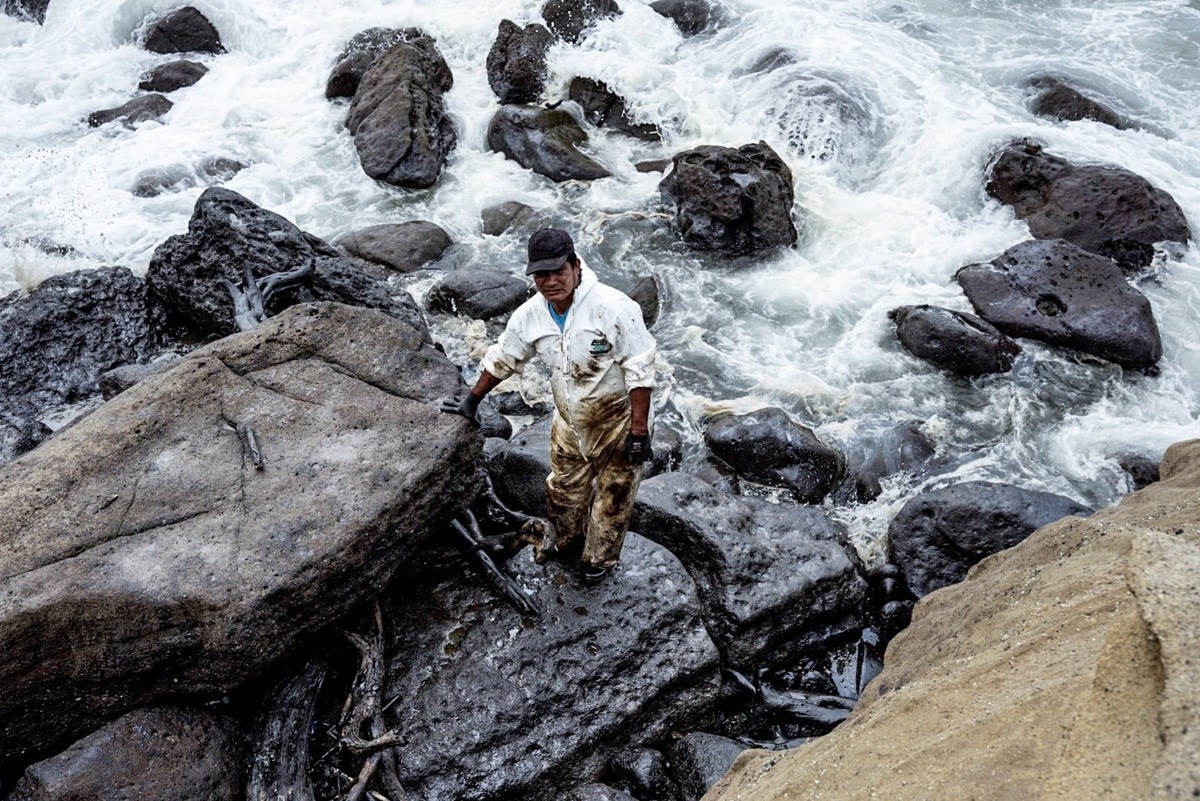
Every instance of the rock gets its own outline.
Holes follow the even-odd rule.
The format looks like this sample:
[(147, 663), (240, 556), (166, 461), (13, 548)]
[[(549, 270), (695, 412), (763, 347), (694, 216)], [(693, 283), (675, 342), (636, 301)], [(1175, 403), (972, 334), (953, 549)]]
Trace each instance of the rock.
[(1008, 336), (1032, 338), (1056, 346), (1078, 350), (1124, 366), (1137, 367), (1155, 364), (1162, 355), (1161, 339), (1149, 300), (1128, 283), (1116, 263), (1060, 240), (1043, 241), (1031, 240), (1016, 245), (988, 264), (971, 265), (960, 270), (955, 276), (978, 315)]
[(1191, 236), (1186, 217), (1173, 198), (1134, 173), (1118, 167), (1094, 165), (1075, 165), (1064, 159), (1046, 154), (1039, 146), (1018, 142), (1002, 152), (991, 167), (986, 189), (989, 195), (1014, 208), (1015, 215), (1028, 223), (1030, 232), (1036, 239), (1063, 239), (1088, 251), (1112, 259), (1127, 273), (1148, 267), (1153, 257), (1155, 243), (1166, 242), (1186, 244)]
[(0, 0), (0, 13), (17, 18), (34, 22), (40, 25), (44, 23), (50, 0)]
[(660, 422), (656, 422), (652, 437), (652, 448), (653, 456), (651, 460), (643, 469), (643, 479), (664, 473), (678, 470), (682, 462), (683, 441), (680, 433)]
[(626, 749), (613, 756), (609, 763), (609, 771), (618, 778), (618, 782), (628, 787), (631, 793), (637, 798), (672, 799), (678, 798), (678, 789), (668, 772), (663, 754), (655, 749), (642, 747)]
[(219, 184), (227, 181), (247, 166), (226, 157), (210, 157), (196, 165), (175, 165), (163, 168), (154, 168), (139, 175), (131, 189), (131, 193), (136, 196), (146, 198), (182, 191), (200, 183)]
[(346, 123), (365, 171), (371, 178), (404, 188), (424, 189), (435, 185), (449, 153), (456, 145), (457, 135), (445, 108), (443, 94), (452, 87), (453, 79), (448, 66), (429, 39), (427, 44), (397, 43), (376, 59), (363, 75), (350, 106)]
[(13, 460), (36, 447), (47, 435), (39, 424), (32, 420), (5, 413), (0, 419), (0, 465), (4, 464)]
[(238, 801), (243, 795), (244, 760), (236, 726), (232, 720), (185, 707), (163, 707), (135, 710), (82, 739), (62, 753), (28, 767), (16, 785), (8, 801), (45, 801), (73, 799), (175, 799), (179, 801)]
[(432, 311), (463, 315), (476, 319), (489, 320), (512, 312), (531, 295), (532, 289), (528, 281), (519, 277), (490, 270), (464, 268), (448, 273), (431, 288), (427, 297), (428, 308)]
[(1151, 458), (1137, 454), (1124, 454), (1118, 457), (1118, 464), (1129, 480), (1131, 491), (1138, 491), (1160, 480), (1159, 469), (1159, 463)]
[(109, 400), (145, 379), (151, 376), (165, 371), (179, 361), (181, 355), (174, 353), (168, 353), (147, 364), (128, 364), (117, 367), (102, 373), (99, 377), (99, 389), (105, 400)]
[(221, 188), (209, 188), (198, 199), (186, 234), (170, 237), (154, 251), (147, 274), (147, 288), (152, 305), (160, 310), (170, 328), (200, 339), (221, 337), (236, 331), (232, 302), (223, 280), (241, 284), (243, 277), (235, 265), (249, 266), (256, 278), (297, 268), (312, 260), (316, 268), (306, 288), (279, 294), (267, 310), (273, 314), (297, 302), (327, 300), (380, 309), (421, 330), (426, 330), (421, 313), (410, 296), (370, 277), (325, 242), (302, 231), (281, 216), (260, 207), (235, 192)]
[(1087, 97), (1072, 87), (1051, 76), (1033, 80), (1032, 84), (1041, 90), (1031, 103), (1031, 110), (1036, 115), (1062, 121), (1072, 121), (1091, 120), (1103, 123), (1119, 129), (1126, 129), (1130, 126), (1116, 113), (1102, 104)]
[(672, 20), (684, 36), (692, 36), (697, 35), (705, 31), (713, 21), (713, 14), (707, 0), (656, 0), (649, 5), (655, 12)]
[(1064, 496), (1028, 490), (1009, 485), (982, 481), (969, 481), (938, 489), (924, 491), (911, 498), (896, 515), (888, 529), (888, 542), (891, 559), (901, 570), (911, 593), (919, 599), (936, 589), (964, 580), (969, 568), (985, 557), (1017, 544), (1038, 528), (1070, 515), (1088, 515), (1091, 510)]
[(51, 276), (27, 295), (19, 289), (0, 300), (0, 361), (5, 367), (0, 373), (0, 412), (32, 417), (53, 406), (76, 401), (98, 392), (98, 377), (109, 369), (146, 358), (154, 346), (154, 319), (148, 310), (145, 282), (123, 267), (108, 267)]
[(507, 18), (500, 22), (497, 38), (488, 54), (486, 64), (489, 85), (502, 104), (522, 104), (535, 103), (541, 96), (545, 88), (547, 52), (552, 42), (551, 32), (544, 26), (534, 23), (522, 28)]
[(177, 60), (159, 66), (143, 74), (139, 80), (138, 88), (143, 91), (159, 93), (167, 93), (193, 85), (208, 72), (208, 68), (199, 62), (187, 60)]
[(652, 327), (658, 318), (660, 310), (660, 295), (658, 282), (654, 275), (640, 277), (627, 294), (632, 299), (637, 302), (642, 312), (643, 320), (647, 328)]
[(173, 103), (161, 94), (153, 93), (139, 96), (118, 107), (97, 111), (90, 114), (87, 119), (89, 127), (99, 127), (108, 123), (119, 120), (129, 127), (141, 122), (158, 120), (172, 109)]
[(177, 10), (159, 19), (150, 26), (145, 37), (144, 47), (149, 51), (162, 54), (196, 52), (219, 54), (226, 52), (220, 40), (218, 32), (208, 19), (196, 8), (188, 6)]
[(407, 273), (417, 270), (440, 258), (452, 242), (448, 233), (441, 227), (431, 222), (421, 221), (411, 221), (406, 223), (376, 225), (354, 231), (339, 238), (335, 243), (351, 254), (367, 261), (383, 265), (398, 272)]
[(858, 614), (867, 587), (844, 543), (845, 532), (820, 509), (772, 504), (761, 499), (733, 496), (715, 489), (696, 476), (670, 472), (641, 482), (631, 528), (663, 545), (680, 558), (696, 583), (705, 610), (705, 622), (722, 655), (722, 665), (741, 670), (786, 662), (801, 650), (858, 626)]
[(834, 732), (792, 752), (748, 752), (709, 794), (709, 801), (753, 798), (757, 801), (849, 801), (873, 796), (899, 801), (968, 798), (987, 787), (987, 797), (1055, 801), (1089, 798), (1192, 798), (1200, 789), (1195, 757), (1200, 750), (1200, 680), (1194, 655), (1200, 650), (1200, 630), (1195, 613), (1200, 595), (1200, 439), (1172, 446), (1163, 461), (1163, 480), (1086, 519), (1068, 518), (1039, 530), (1017, 546), (984, 560), (964, 581), (921, 600), (911, 625), (890, 643), (884, 673), (868, 686), (852, 717)]
[(969, 377), (1010, 371), (1014, 357), (1021, 351), (1016, 343), (987, 322), (974, 315), (929, 305), (901, 306), (889, 312), (888, 318), (896, 322), (897, 336), (903, 346), (914, 355), (950, 372)]
[(603, 784), (593, 782), (579, 786), (567, 793), (565, 797), (566, 801), (636, 801), (634, 797), (622, 791)]
[(860, 470), (869, 472), (878, 477), (885, 477), (900, 473), (920, 473), (926, 470), (936, 455), (936, 447), (924, 432), (920, 421), (908, 421), (871, 437), (861, 461)]
[(790, 490), (800, 503), (818, 504), (840, 482), (845, 470), (845, 458), (841, 453), (821, 442), (811, 430), (792, 421), (784, 410), (776, 408), (767, 408), (744, 415), (730, 415), (714, 422), (705, 433), (705, 442), (713, 454), (743, 477), (757, 482)]
[[(326, 99), (354, 96), (364, 74), (376, 59), (396, 44), (408, 43), (423, 51), (429, 59), (441, 81), (452, 81), (449, 68), (436, 48), (435, 41), (418, 28), (396, 29), (373, 27), (360, 32), (351, 39), (338, 57), (326, 83)], [(444, 91), (448, 91), (450, 85), (445, 85)]]
[(583, 37), (583, 32), (602, 19), (615, 17), (622, 13), (615, 0), (548, 0), (541, 9), (542, 16), (551, 32), (557, 37), (572, 43), (579, 43)]
[(769, 248), (796, 244), (798, 234), (792, 220), (794, 199), (791, 170), (765, 142), (735, 148), (703, 146), (675, 155), (672, 169), (660, 183), (659, 189), (664, 199), (676, 206), (674, 224), (686, 243), (697, 249), (716, 251), (732, 255), (745, 255)]
[(558, 182), (575, 179), (588, 180), (610, 177), (611, 173), (597, 162), (576, 149), (587, 141), (587, 136), (571, 116), (567, 112), (526, 106), (508, 105), (500, 108), (490, 122), (487, 134), (487, 143), (491, 150), (502, 153), (524, 167)]
[(680, 739), (672, 746), (669, 756), (682, 792), (682, 801), (698, 801), (728, 770), (738, 756), (746, 750), (746, 746), (734, 740), (717, 735), (694, 731)]
[[(121, 394), (0, 471), (0, 667), (0, 751), (6, 762), (23, 762), (130, 709), (166, 698), (227, 693), (380, 591), (392, 573), (426, 536), (473, 499), (480, 440), (470, 422), (437, 412), (435, 399), (463, 391), (459, 372), (417, 329), (383, 313), (334, 303), (294, 307), (248, 331), (198, 349), (174, 367)], [(263, 467), (256, 470), (245, 427), (253, 428)]]
[(664, 172), (672, 163), (670, 159), (656, 159), (654, 160), (640, 161), (635, 164), (636, 171), (640, 173), (659, 172)]
[(540, 227), (544, 221), (538, 211), (527, 205), (516, 201), (509, 201), (484, 209), (481, 214), (482, 226), (482, 234), (490, 236), (497, 236), (515, 229), (519, 230), (523, 229), (530, 230)]
[(464, 565), (440, 575), (426, 568), (402, 575), (393, 586), (405, 589), (388, 603), (390, 677), (385, 698), (398, 698), (389, 720), (410, 743), (399, 751), (400, 780), (413, 799), (556, 798), (560, 788), (592, 780), (617, 751), (629, 745), (656, 741), (704, 714), (715, 698), (719, 684), (717, 654), (702, 624), (694, 587), (676, 558), (659, 546), (630, 533), (617, 568), (598, 587), (583, 587), (556, 563), (536, 565), (523, 553), (508, 562), (507, 568), (543, 609), (541, 620), (522, 619), (512, 607), (500, 601)]
[(605, 83), (590, 78), (576, 77), (569, 84), (569, 97), (579, 105), (588, 121), (594, 125), (601, 127), (608, 127), (646, 141), (656, 142), (662, 140), (658, 127), (650, 123), (636, 123), (630, 118), (624, 99), (612, 91)]

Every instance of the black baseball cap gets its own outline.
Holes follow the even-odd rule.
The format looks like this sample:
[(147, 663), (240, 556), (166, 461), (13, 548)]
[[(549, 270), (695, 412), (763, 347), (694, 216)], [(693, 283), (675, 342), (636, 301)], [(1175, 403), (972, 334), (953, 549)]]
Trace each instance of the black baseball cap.
[(548, 228), (535, 232), (528, 241), (528, 260), (527, 275), (539, 272), (559, 270), (574, 254), (574, 244), (570, 235), (564, 229)]

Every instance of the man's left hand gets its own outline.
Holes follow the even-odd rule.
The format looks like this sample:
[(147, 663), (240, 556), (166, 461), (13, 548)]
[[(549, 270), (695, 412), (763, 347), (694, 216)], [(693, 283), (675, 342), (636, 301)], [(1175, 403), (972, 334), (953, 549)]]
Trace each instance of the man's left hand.
[(631, 465), (640, 465), (653, 459), (650, 434), (636, 434), (632, 433), (627, 436), (624, 447), (624, 456)]

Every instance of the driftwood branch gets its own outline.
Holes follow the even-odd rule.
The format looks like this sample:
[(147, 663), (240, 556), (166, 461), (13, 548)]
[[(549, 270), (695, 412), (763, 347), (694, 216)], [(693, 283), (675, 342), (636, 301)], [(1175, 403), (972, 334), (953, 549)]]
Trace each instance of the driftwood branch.
[(243, 264), (243, 278), (241, 286), (226, 279), (223, 282), (233, 302), (235, 323), (240, 331), (249, 331), (267, 318), (265, 309), (279, 292), (302, 283), (315, 271), (315, 261), (311, 256), (306, 264), (292, 270), (274, 273), (255, 280), (250, 263)]
[(313, 657), (303, 668), (280, 681), (267, 696), (257, 722), (257, 738), (246, 795), (247, 801), (311, 801), (315, 798), (309, 775), (309, 733), (313, 719), (315, 703), (328, 669), (327, 662)]
[(450, 524), (452, 529), (458, 536), (461, 550), (481, 571), (486, 579), (496, 592), (525, 615), (540, 618), (541, 611), (534, 599), (511, 577), (499, 567), (485, 548), (484, 543), (473, 535), (472, 531), (480, 531), (474, 519), (469, 511), (464, 514), (470, 522), (471, 530), (458, 519), (452, 520)]

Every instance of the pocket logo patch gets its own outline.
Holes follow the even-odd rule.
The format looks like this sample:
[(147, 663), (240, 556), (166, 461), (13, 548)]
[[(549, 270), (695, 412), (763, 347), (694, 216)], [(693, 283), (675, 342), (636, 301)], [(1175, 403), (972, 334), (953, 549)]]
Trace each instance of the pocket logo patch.
[(597, 355), (607, 353), (611, 351), (612, 347), (608, 340), (604, 337), (591, 341), (590, 350), (590, 354)]

